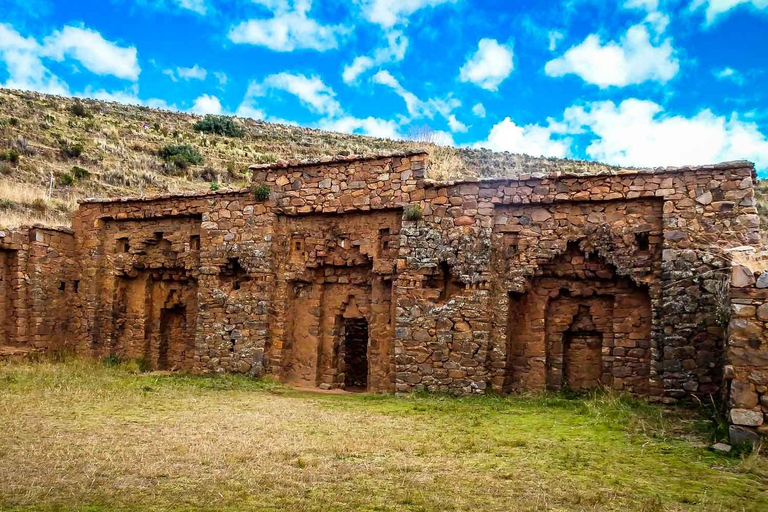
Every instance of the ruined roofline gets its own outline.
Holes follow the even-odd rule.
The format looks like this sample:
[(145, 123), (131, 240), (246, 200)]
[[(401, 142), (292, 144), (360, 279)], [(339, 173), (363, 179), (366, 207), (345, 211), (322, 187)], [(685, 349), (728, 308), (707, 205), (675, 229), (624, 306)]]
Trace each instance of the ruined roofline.
[[(531, 172), (509, 177), (479, 178), (469, 178), (453, 181), (440, 181), (429, 179), (422, 180), (426, 186), (439, 188), (465, 184), (484, 184), (507, 183), (535, 180), (557, 179), (587, 179), (609, 177), (622, 177), (644, 175), (663, 175), (750, 168), (752, 172), (753, 180), (757, 179), (754, 163), (746, 160), (737, 160), (708, 165), (652, 168), (622, 168), (589, 173), (561, 172)], [(428, 154), (426, 150), (408, 151), (373, 155), (357, 155), (334, 158), (328, 158), (298, 162), (294, 161), (282, 161), (271, 164), (259, 164), (250, 166), (249, 170), (285, 170), (322, 165), (330, 165), (338, 163), (349, 163)], [(216, 191), (197, 191), (151, 195), (141, 197), (135, 196), (104, 198), (87, 198), (78, 200), (78, 204), (148, 202), (180, 198), (199, 198), (248, 193), (249, 188), (238, 189), (224, 189)]]
[(139, 202), (149, 202), (180, 198), (195, 198), (214, 197), (228, 195), (234, 195), (247, 193), (251, 188), (237, 188), (235, 189), (223, 189), (215, 191), (197, 191), (170, 193), (142, 196), (130, 196), (102, 198), (89, 198), (79, 199), (76, 203), (81, 204), (116, 203)]
[(298, 160), (279, 160), (275, 163), (250, 165), (249, 169), (255, 171), (260, 171), (292, 169), (322, 165), (341, 164), (385, 159), (389, 158), (408, 157), (429, 154), (429, 150), (419, 149), (418, 150), (400, 151), (384, 152), (380, 153), (357, 155), (326, 157), (316, 159)]
[(437, 188), (465, 184), (488, 184), (550, 179), (554, 180), (575, 178), (582, 179), (609, 177), (622, 177), (644, 175), (654, 176), (659, 175), (696, 173), (694, 172), (742, 169), (751, 169), (754, 181), (757, 177), (754, 163), (746, 160), (736, 160), (707, 165), (651, 168), (620, 168), (616, 170), (609, 170), (587, 173), (565, 172), (530, 172), (508, 177), (476, 178), (470, 178), (454, 181), (443, 181), (426, 179), (425, 183), (429, 186)]
[(30, 225), (22, 225), (9, 228), (0, 228), (0, 238), (6, 238), (10, 233), (26, 231), (34, 229), (54, 232), (66, 234), (74, 234), (74, 230), (65, 226), (46, 226), (38, 223)]

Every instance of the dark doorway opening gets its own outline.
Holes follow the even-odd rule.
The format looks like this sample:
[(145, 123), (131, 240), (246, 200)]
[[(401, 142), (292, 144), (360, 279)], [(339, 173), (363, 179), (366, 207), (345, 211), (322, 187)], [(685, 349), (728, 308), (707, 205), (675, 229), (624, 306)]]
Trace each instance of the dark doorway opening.
[(160, 333), (158, 350), (157, 367), (158, 370), (166, 370), (178, 368), (182, 363), (186, 346), (186, 307), (178, 305), (172, 308), (161, 310), (160, 321)]
[(344, 385), (346, 390), (359, 391), (367, 391), (368, 375), (368, 363), (367, 354), (369, 334), (368, 323), (365, 319), (359, 318), (344, 319)]

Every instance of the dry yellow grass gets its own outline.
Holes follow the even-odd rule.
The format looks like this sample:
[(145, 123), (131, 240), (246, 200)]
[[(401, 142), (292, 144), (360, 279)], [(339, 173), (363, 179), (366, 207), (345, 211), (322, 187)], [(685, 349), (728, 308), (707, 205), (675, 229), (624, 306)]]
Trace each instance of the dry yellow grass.
[(113, 367), (76, 361), (55, 365), (49, 363), (0, 366), (0, 508), (47, 510), (505, 510), (626, 510), (649, 511), (708, 510), (765, 510), (768, 506), (766, 460), (752, 458), (748, 464), (707, 451), (704, 438), (692, 429), (696, 417), (605, 394), (577, 401), (560, 398), (501, 398), (393, 397), (299, 393), (280, 386), (232, 376), (203, 378), (135, 373), (130, 366)]
[(45, 189), (6, 180), (0, 182), (0, 227), (12, 227), (24, 224), (42, 224), (47, 226), (70, 225), (69, 215), (77, 206), (77, 194), (71, 193), (49, 198)]

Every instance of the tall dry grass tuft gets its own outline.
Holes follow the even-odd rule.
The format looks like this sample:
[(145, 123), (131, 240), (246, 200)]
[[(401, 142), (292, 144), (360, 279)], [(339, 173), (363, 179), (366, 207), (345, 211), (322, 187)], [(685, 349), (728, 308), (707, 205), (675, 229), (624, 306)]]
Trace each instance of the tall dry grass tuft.
[(47, 226), (65, 226), (70, 224), (70, 215), (77, 207), (78, 194), (70, 193), (63, 197), (55, 197), (49, 198), (45, 189), (9, 181), (1, 181), (0, 186), (0, 227), (9, 228), (27, 224), (41, 224)]

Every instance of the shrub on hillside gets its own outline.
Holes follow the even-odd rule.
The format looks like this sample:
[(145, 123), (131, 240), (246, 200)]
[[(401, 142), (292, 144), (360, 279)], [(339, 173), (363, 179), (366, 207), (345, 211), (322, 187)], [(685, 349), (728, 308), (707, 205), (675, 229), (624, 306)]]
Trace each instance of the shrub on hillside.
[(74, 166), (71, 170), (71, 173), (75, 179), (80, 180), (84, 180), (90, 178), (90, 172), (83, 168), (78, 166)]
[(56, 182), (57, 186), (71, 186), (75, 183), (75, 178), (70, 174), (64, 174), (57, 177)]
[(0, 153), (0, 160), (12, 163), (13, 164), (18, 164), (20, 157), (19, 152), (13, 149), (11, 149), (1, 152)]
[(165, 161), (173, 164), (179, 168), (184, 169), (191, 165), (200, 165), (204, 162), (204, 158), (196, 148), (185, 144), (180, 145), (165, 145), (160, 151), (159, 156)]
[(222, 116), (206, 115), (204, 119), (195, 123), (194, 127), (195, 131), (232, 137), (242, 137), (244, 132), (243, 128), (232, 119), (234, 118)]
[(65, 141), (61, 141), (60, 144), (61, 148), (60, 150), (62, 155), (66, 158), (79, 158), (84, 151), (83, 145), (79, 143), (72, 143)]
[(69, 108), (70, 113), (77, 117), (85, 118), (90, 117), (90, 114), (84, 105), (79, 101), (74, 102)]

